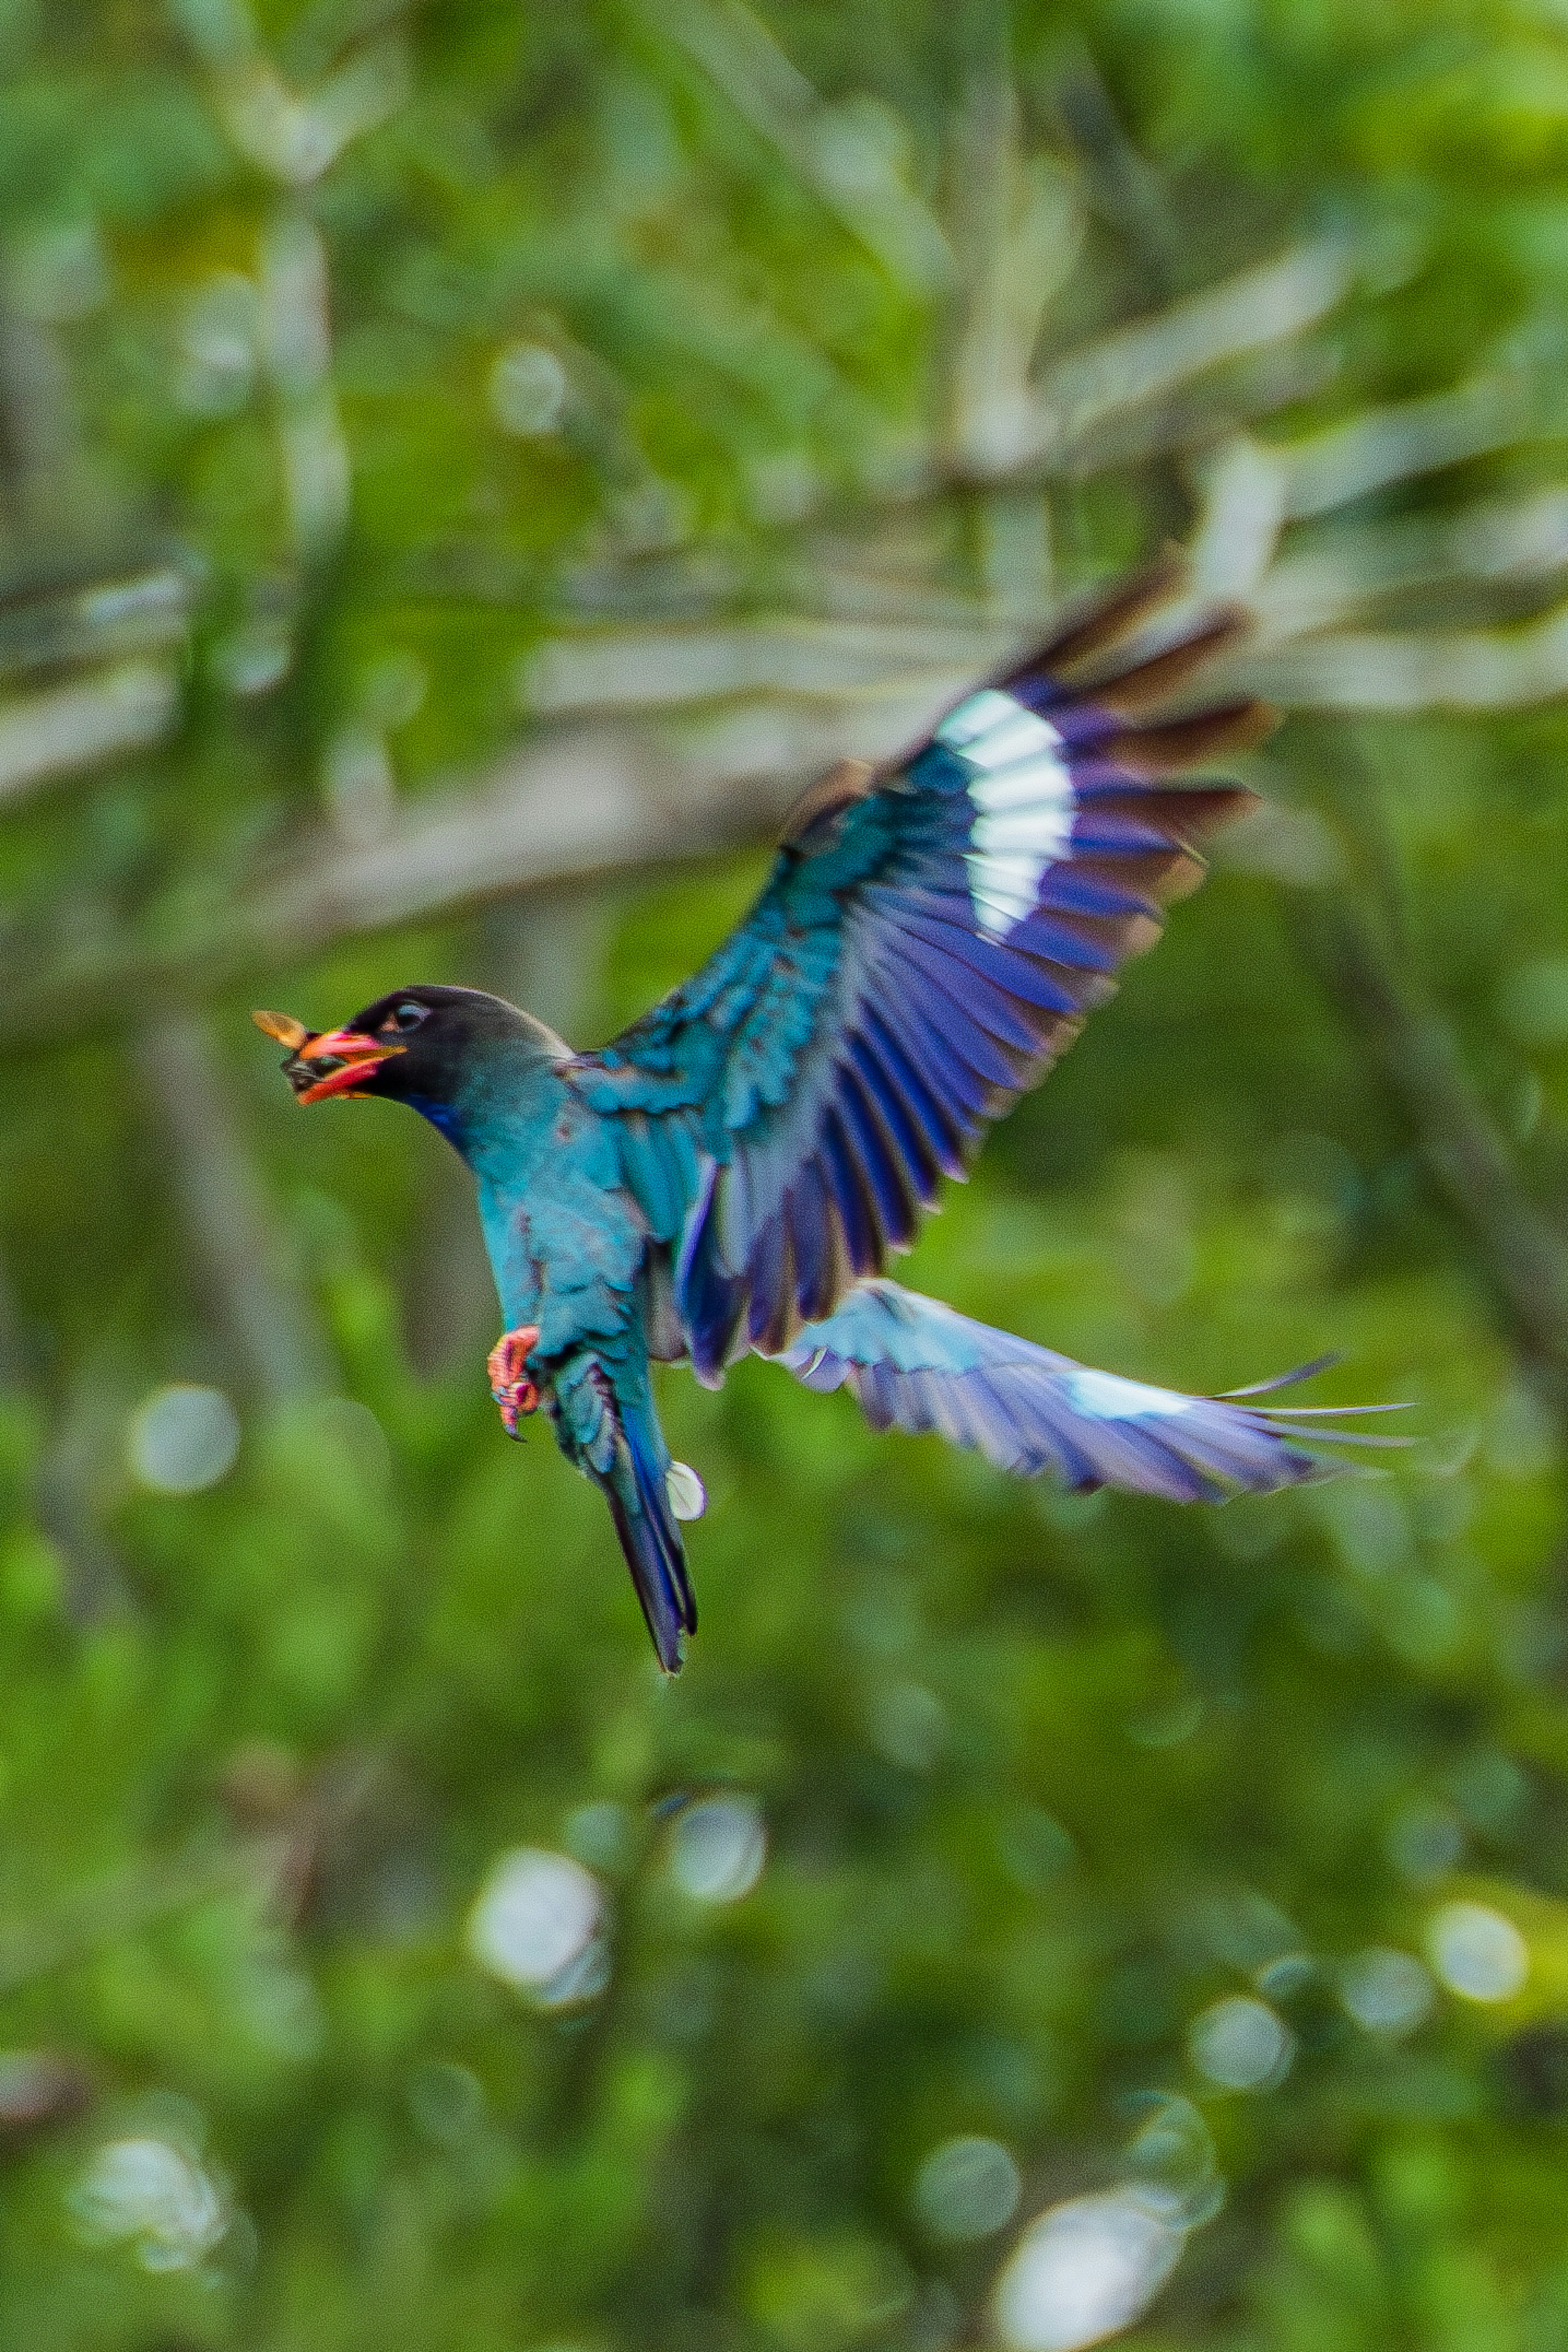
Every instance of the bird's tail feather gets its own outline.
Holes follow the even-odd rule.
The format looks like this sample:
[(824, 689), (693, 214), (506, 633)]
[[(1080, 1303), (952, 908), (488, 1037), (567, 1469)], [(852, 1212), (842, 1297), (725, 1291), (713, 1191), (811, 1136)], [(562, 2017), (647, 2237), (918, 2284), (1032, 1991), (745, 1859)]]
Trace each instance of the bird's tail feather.
[(650, 1410), (621, 1407), (620, 1437), (609, 1472), (601, 1480), (642, 1608), (663, 1667), (669, 1673), (678, 1672), (683, 1661), (683, 1636), (695, 1631), (696, 1612), (680, 1530), (669, 1502), (667, 1451), (659, 1441)]
[(673, 1675), (683, 1663), (683, 1635), (695, 1630), (696, 1612), (669, 1485), (672, 1465), (645, 1380), (605, 1361), (595, 1349), (583, 1349), (559, 1363), (544, 1393), (563, 1452), (600, 1487), (609, 1505), (632, 1579), (662, 1665)]
[[(888, 1280), (867, 1280), (854, 1286), (832, 1316), (807, 1327), (779, 1360), (814, 1390), (850, 1386), (874, 1428), (939, 1433), (1009, 1471), (1030, 1476), (1051, 1468), (1076, 1490), (1108, 1485), (1176, 1500), (1218, 1500), (1238, 1492), (1267, 1492), (1325, 1474), (1324, 1445), (1389, 1446), (1410, 1441), (1322, 1426), (1323, 1416), (1356, 1408), (1318, 1408), (1316, 1424), (1302, 1430), (1288, 1409), (1264, 1408), (1233, 1398), (1193, 1397), (1091, 1370), (1064, 1356), (975, 1321)], [(1284, 1384), (1260, 1382), (1257, 1394)]]

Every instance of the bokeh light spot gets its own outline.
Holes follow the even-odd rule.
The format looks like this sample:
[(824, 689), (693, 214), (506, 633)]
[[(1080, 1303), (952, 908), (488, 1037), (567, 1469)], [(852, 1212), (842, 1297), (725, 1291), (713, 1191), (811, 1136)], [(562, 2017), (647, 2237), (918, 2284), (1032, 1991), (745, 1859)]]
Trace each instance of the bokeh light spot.
[(767, 1854), (767, 1832), (759, 1811), (750, 1800), (735, 1796), (702, 1800), (681, 1811), (671, 1830), (669, 1866), (673, 1877), (685, 1893), (700, 1901), (717, 1904), (735, 1902), (750, 1891), (762, 1873)]
[(153, 2273), (192, 2268), (222, 2240), (230, 2223), (229, 2207), (217, 2183), (191, 2155), (156, 2137), (132, 2137), (109, 2142), (99, 2148), (70, 2191), (68, 2203), (82, 2232), (90, 2242), (130, 2245), (141, 2267)]
[(566, 1855), (527, 1847), (507, 1852), (494, 1864), (469, 1916), (465, 1937), (471, 1956), (489, 1973), (515, 1988), (535, 1990), (549, 1986), (589, 1947), (603, 1908), (599, 1885), (590, 1873)]
[(1169, 2276), (1186, 2242), (1176, 2202), (1152, 2189), (1125, 2189), (1071, 2200), (1050, 2209), (1031, 2225), (1001, 2273), (993, 2301), (997, 2326), (1010, 2352), (1077, 2352), (1131, 2325), (1142, 2315)]
[(1465, 1852), (1466, 1835), (1463, 1825), (1450, 1810), (1431, 1803), (1416, 1802), (1406, 1806), (1389, 1825), (1385, 1841), (1390, 1858), (1406, 1877), (1416, 1884), (1438, 1878), (1456, 1866)]
[(1156, 2200), (1156, 2210), (1175, 2226), (1189, 2231), (1212, 2219), (1223, 2203), (1225, 2188), (1211, 2132), (1203, 2113), (1189, 2100), (1172, 2094), (1142, 2094), (1134, 2104), (1146, 2116), (1126, 2150), (1126, 2160), (1137, 2184)]
[(873, 1695), (868, 1710), (868, 1727), (872, 1742), (883, 1757), (904, 1770), (920, 1774), (931, 1770), (941, 1756), (947, 1738), (947, 1716), (940, 1698), (925, 1685), (912, 1682), (901, 1682), (883, 1687)]
[(1004, 2227), (1015, 2212), (1022, 2189), (1018, 2168), (1007, 2147), (991, 2138), (969, 2135), (943, 2141), (923, 2162), (915, 2182), (914, 2201), (920, 2217), (935, 2236), (958, 2242), (980, 2239)]
[(1426, 1935), (1428, 1955), (1438, 1978), (1453, 1993), (1480, 2002), (1506, 2001), (1521, 1990), (1529, 1974), (1530, 1958), (1527, 1945), (1514, 1924), (1490, 1906), (1469, 1901), (1457, 1901), (1442, 1906), (1432, 1917)]
[(240, 1445), (240, 1424), (233, 1404), (221, 1389), (177, 1382), (156, 1391), (144, 1400), (131, 1419), (126, 1442), (130, 1468), (141, 1485), (157, 1493), (190, 1495), (214, 1486), (234, 1465)]
[(557, 354), (545, 346), (519, 341), (503, 350), (491, 367), (487, 389), (491, 411), (505, 431), (518, 437), (538, 437), (553, 432), (559, 423), (570, 386), (566, 371)]
[(1431, 2012), (1435, 1992), (1428, 1971), (1415, 1956), (1394, 1948), (1374, 1947), (1356, 1955), (1346, 1963), (1341, 1975), (1341, 1998), (1347, 2013), (1367, 2031), (1395, 2038), (1414, 2031)]
[(1288, 2026), (1267, 2003), (1245, 1994), (1222, 1998), (1200, 2013), (1189, 2029), (1188, 2046), (1195, 2066), (1211, 2081), (1224, 2088), (1245, 2090), (1263, 2087), (1280, 2080), (1288, 2070), (1294, 2053), (1294, 2039)]
[(565, 1966), (537, 1990), (536, 1997), (541, 2008), (564, 2009), (583, 2005), (598, 1998), (608, 1987), (612, 1971), (612, 1951), (606, 1938), (596, 1934)]

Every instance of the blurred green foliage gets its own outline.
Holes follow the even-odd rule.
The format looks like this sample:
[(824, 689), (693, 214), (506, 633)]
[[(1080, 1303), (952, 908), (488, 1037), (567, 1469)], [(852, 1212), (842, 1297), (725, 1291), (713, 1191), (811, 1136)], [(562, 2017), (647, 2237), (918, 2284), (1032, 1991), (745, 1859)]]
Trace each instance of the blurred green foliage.
[[(166, 740), (7, 805), (0, 844), (6, 988), (0, 1595), (0, 2343), (39, 2352), (838, 2352), (991, 2342), (991, 2289), (1023, 2222), (1062, 2200), (1141, 2181), (1186, 2251), (1132, 2343), (1232, 2352), (1562, 2352), (1568, 2345), (1568, 1741), (1562, 1381), (1500, 1289), (1482, 1189), (1469, 1223), (1321, 951), (1318, 907), (1368, 898), (1442, 1013), (1517, 1184), (1552, 1232), (1568, 1212), (1568, 806), (1561, 713), (1299, 723), (1262, 775), (1339, 846), (1316, 875), (1223, 870), (929, 1233), (914, 1278), (967, 1308), (1116, 1370), (1213, 1390), (1340, 1348), (1324, 1397), (1412, 1398), (1423, 1442), (1396, 1470), (1207, 1513), (1014, 1486), (934, 1444), (884, 1440), (755, 1362), (715, 1395), (667, 1380), (668, 1432), (713, 1498), (691, 1541), (704, 1627), (678, 1684), (659, 1681), (600, 1505), (539, 1436), (504, 1445), (481, 1376), (493, 1317), (461, 1177), (432, 1134), (379, 1107), (298, 1118), (216, 949), (250, 886), (331, 814), (344, 835), (504, 751), (526, 724), (531, 654), (561, 624), (760, 613), (801, 589), (805, 527), (876, 546), (918, 516), (938, 589), (982, 599), (1012, 507), (959, 477), (922, 485), (951, 358), (973, 94), (1007, 83), (1061, 268), (1046, 356), (1312, 235), (1350, 236), (1368, 257), (1291, 429), (1325, 428), (1479, 375), (1561, 369), (1568, 313), (1568, 29), (1552, 5), (1219, 0), (820, 4), (488, 0), (8, 0), (0, 12), (0, 651), (15, 697), (70, 682), (80, 647), (26, 629), (37, 599), (68, 594), (97, 664), (174, 647), (181, 716)], [(549, 1016), (603, 1035), (693, 965), (756, 881), (751, 856), (278, 953), (265, 994), (321, 1023), (412, 977), (528, 988)], [(466, 1927), (498, 1861), (517, 1847), (577, 1857), (601, 1891), (591, 1964), (529, 1994), (479, 1965)], [(1202, 467), (1149, 453), (1023, 493), (1051, 521), (1061, 585), (1101, 574), (1192, 517)], [(1563, 455), (1553, 426), (1363, 502), (1389, 522), (1551, 485)], [(172, 1382), (236, 1399), (238, 1460), (206, 1488), (168, 1492), (147, 1418)], [(91, 583), (149, 575), (190, 617), (130, 641)], [(698, 1806), (742, 1841), (729, 1874), (692, 1865)], [(1451, 1942), (1479, 1913), (1503, 1968), (1469, 1980)], [(165, 1023), (193, 998), (207, 1024), (171, 1082)], [(256, 1255), (225, 1277), (202, 1203)]]

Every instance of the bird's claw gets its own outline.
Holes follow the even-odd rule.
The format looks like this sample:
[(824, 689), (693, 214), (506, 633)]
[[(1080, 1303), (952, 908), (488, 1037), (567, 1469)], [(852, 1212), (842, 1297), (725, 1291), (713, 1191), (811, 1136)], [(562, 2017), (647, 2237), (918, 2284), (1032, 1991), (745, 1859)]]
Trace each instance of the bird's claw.
[(539, 1326), (523, 1326), (504, 1334), (490, 1352), (486, 1364), (492, 1396), (498, 1409), (504, 1429), (509, 1436), (517, 1437), (519, 1419), (534, 1413), (539, 1404), (538, 1386), (527, 1370), (527, 1358), (540, 1338)]

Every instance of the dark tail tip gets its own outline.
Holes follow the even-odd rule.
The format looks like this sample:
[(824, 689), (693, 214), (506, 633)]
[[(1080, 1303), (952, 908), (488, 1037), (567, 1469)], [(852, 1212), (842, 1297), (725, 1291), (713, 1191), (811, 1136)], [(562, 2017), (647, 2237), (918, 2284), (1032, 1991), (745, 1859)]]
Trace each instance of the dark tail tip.
[(684, 1661), (684, 1636), (696, 1631), (696, 1611), (679, 1528), (671, 1510), (663, 1474), (629, 1432), (624, 1433), (624, 1454), (604, 1484), (619, 1539), (662, 1667), (669, 1674), (678, 1673)]

